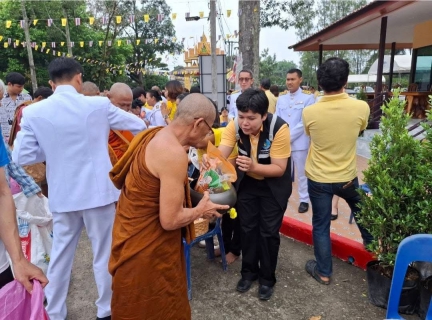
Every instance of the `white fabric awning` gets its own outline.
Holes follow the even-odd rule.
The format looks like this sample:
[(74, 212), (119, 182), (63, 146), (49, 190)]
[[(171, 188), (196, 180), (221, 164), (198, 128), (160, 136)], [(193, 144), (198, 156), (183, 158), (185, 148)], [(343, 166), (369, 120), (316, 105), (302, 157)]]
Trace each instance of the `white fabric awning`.
[[(411, 62), (412, 58), (411, 55), (395, 55), (394, 60), (393, 72), (394, 74), (401, 73), (410, 73), (411, 67)], [(390, 72), (390, 64), (391, 56), (389, 55), (385, 55), (384, 57), (383, 74), (389, 74)], [(378, 58), (372, 65), (369, 70), (368, 74), (371, 75), (375, 75), (377, 74), (378, 62)]]
[[(376, 83), (377, 81), (377, 75), (373, 74), (353, 74), (348, 76), (348, 83)], [(382, 80), (384, 82), (386, 81), (383, 75)]]

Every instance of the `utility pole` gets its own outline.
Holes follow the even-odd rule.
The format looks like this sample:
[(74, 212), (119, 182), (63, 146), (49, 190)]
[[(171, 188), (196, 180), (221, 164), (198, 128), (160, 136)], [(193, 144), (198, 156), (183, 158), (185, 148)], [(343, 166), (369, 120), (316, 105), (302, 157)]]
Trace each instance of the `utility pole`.
[(30, 36), (29, 31), (29, 22), (25, 6), (25, 0), (22, 0), (21, 3), (22, 11), (24, 22), (24, 29), (26, 42), (26, 46), (28, 55), (29, 65), (31, 78), (33, 93), (37, 90), (38, 86), (37, 83), (36, 72), (34, 62)]
[(211, 71), (212, 78), (212, 98), (214, 101), (218, 101), (217, 95), (218, 93), (217, 65), (216, 46), (216, 0), (210, 0), (210, 18), (211, 40), (211, 50), (212, 72)]

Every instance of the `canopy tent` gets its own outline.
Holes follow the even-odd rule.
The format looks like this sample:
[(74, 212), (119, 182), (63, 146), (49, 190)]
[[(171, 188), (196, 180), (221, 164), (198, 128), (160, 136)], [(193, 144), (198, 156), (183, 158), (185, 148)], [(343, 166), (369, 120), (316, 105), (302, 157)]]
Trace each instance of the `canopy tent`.
[[(348, 76), (348, 83), (373, 83), (377, 82), (377, 75), (371, 74), (353, 74)], [(385, 79), (383, 75), (382, 80), (384, 83), (385, 81)]]
[[(412, 56), (410, 55), (395, 55), (394, 60), (393, 73), (410, 73)], [(391, 56), (389, 55), (384, 55), (383, 74), (389, 74), (390, 72), (390, 66)], [(377, 74), (378, 64), (378, 58), (372, 65), (369, 70), (368, 73), (370, 75), (375, 75)]]

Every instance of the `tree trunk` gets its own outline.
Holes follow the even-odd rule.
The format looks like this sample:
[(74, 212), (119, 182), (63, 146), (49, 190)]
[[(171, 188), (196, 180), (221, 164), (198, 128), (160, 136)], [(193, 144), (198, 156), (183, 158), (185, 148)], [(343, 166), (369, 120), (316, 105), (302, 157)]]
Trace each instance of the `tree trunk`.
[(26, 43), (27, 51), (28, 55), (30, 72), (32, 85), (33, 93), (35, 92), (38, 87), (37, 82), (35, 66), (34, 62), (32, 49), (31, 46), (31, 41), (29, 31), (29, 22), (25, 6), (25, 0), (22, 0), (21, 2), (23, 18), (24, 20), (24, 28)]
[[(68, 54), (72, 57), (72, 49), (70, 36), (69, 21), (67, 21), (65, 28), (66, 37), (67, 49)], [(67, 18), (68, 18), (67, 12), (66, 11), (64, 7), (62, 7), (64, 17)]]
[(254, 73), (254, 78), (258, 79), (259, 71), (259, 46), (260, 24), (260, 1), (239, 0), (239, 50), (242, 55), (243, 61), (243, 69), (249, 69)]

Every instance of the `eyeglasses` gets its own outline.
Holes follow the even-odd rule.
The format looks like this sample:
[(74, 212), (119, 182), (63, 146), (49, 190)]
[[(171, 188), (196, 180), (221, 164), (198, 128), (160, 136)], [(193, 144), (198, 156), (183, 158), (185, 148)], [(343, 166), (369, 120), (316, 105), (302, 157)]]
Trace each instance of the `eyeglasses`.
[(209, 131), (207, 135), (211, 135), (213, 134), (213, 130), (211, 126), (202, 118), (194, 118), (194, 120), (196, 120), (203, 119), (202, 123), (203, 121), (209, 129)]
[(239, 82), (246, 82), (251, 80), (253, 78), (239, 78)]

